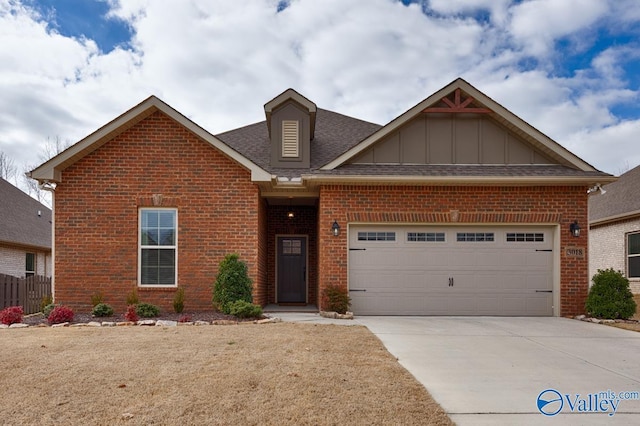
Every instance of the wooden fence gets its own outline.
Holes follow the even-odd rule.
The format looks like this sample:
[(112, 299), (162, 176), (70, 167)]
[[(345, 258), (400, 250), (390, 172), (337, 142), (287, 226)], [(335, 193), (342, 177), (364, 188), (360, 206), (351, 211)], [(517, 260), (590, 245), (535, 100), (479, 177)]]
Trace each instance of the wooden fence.
[(42, 276), (33, 276), (25, 278), (19, 278), (12, 276), (0, 274), (0, 310), (10, 306), (22, 306), (25, 314), (33, 314), (41, 311), (41, 304), (44, 297), (51, 297), (52, 293), (51, 284), (51, 278), (47, 278)]

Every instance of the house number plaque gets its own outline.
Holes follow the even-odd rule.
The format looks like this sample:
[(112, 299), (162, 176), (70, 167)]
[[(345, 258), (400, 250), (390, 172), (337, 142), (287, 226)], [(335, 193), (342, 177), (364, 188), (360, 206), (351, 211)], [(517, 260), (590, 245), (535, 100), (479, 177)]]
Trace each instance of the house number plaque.
[(568, 257), (580, 258), (584, 258), (585, 254), (585, 248), (583, 247), (566, 247), (565, 250), (565, 256)]

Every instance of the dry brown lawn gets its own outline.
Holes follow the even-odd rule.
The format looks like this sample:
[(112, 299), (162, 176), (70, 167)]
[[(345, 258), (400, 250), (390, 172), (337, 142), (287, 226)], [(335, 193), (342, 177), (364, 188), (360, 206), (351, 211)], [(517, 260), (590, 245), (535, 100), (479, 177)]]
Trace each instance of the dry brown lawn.
[(379, 340), (363, 326), (349, 326), (279, 323), (260, 325), (152, 327), (68, 328), (36, 328), (0, 330), (0, 418), (4, 425), (47, 424), (149, 425), (154, 424), (266, 425), (375, 424), (448, 425), (453, 423), (427, 392), (385, 349)]

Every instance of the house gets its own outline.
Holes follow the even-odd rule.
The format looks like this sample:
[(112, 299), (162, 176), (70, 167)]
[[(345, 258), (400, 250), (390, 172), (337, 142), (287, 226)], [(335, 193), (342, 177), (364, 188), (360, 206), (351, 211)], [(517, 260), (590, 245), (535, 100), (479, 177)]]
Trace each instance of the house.
[(169, 310), (177, 287), (184, 287), (187, 309), (208, 309), (218, 265), (226, 254), (236, 252), (247, 263), (253, 283), (255, 304), (308, 304), (322, 309), (321, 293), (329, 284), (348, 289), (356, 315), (573, 315), (583, 312), (588, 286), (588, 240), (587, 189), (594, 184), (612, 182), (615, 178), (592, 167), (462, 79), (457, 79), (382, 127), (324, 109), (290, 88), (264, 104), (265, 121), (214, 136), (156, 97), (150, 97), (31, 172), (30, 176), (55, 192), (55, 300), (78, 309), (88, 309), (92, 294), (103, 292), (105, 302), (123, 311), (127, 294), (136, 289), (140, 299)]
[(599, 269), (605, 269), (612, 268), (623, 272), (629, 280), (632, 293), (640, 294), (640, 165), (636, 167), (621, 175), (617, 181), (604, 186), (603, 190), (599, 191), (594, 187), (589, 200), (589, 226), (590, 230), (589, 251), (589, 276), (593, 277)]
[(51, 277), (52, 267), (52, 214), (51, 210), (2, 178), (0, 180), (0, 274), (9, 275), (21, 278), (37, 275)]

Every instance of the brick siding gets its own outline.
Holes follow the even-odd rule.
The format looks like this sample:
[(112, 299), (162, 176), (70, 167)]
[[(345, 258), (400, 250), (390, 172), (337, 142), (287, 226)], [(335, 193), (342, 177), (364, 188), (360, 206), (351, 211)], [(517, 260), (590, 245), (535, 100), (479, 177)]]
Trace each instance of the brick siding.
[[(588, 289), (588, 252), (582, 258), (566, 257), (565, 249), (569, 247), (580, 247), (588, 251), (587, 202), (586, 187), (578, 186), (495, 187), (449, 186), (428, 187), (420, 186), (370, 186), (329, 185), (320, 187), (319, 226), (319, 292), (329, 283), (337, 284), (347, 288), (348, 273), (347, 258), (347, 224), (355, 222), (368, 223), (439, 223), (452, 225), (459, 224), (537, 224), (560, 225), (561, 268), (560, 275), (560, 316), (569, 316), (583, 313)], [(571, 237), (568, 226), (575, 220), (581, 225), (582, 233), (579, 238)], [(343, 229), (339, 237), (334, 237), (331, 232), (331, 225), (335, 219)]]
[[(598, 269), (606, 269), (610, 268), (621, 271), (626, 275), (626, 257), (627, 253), (626, 244), (626, 234), (632, 232), (640, 232), (640, 217), (603, 225), (593, 226), (590, 231), (589, 254), (589, 277), (593, 277), (597, 272)], [(640, 294), (640, 278), (630, 279), (630, 286), (633, 293)]]
[[(247, 265), (256, 290), (258, 302), (264, 302), (265, 298), (260, 289), (264, 288), (265, 265), (260, 256), (264, 249), (257, 232), (264, 223), (264, 207), (259, 199), (257, 186), (250, 182), (250, 172), (160, 112), (155, 112), (65, 170), (55, 193), (56, 259), (55, 295), (57, 303), (64, 303), (78, 310), (89, 311), (92, 294), (103, 292), (105, 303), (111, 304), (117, 312), (124, 312), (127, 295), (137, 287), (138, 265), (138, 210), (142, 207), (176, 207), (178, 212), (178, 285), (185, 288), (185, 310), (200, 310), (211, 309), (212, 288), (220, 261), (229, 253), (236, 252)], [(175, 287), (162, 289), (138, 287), (139, 301), (157, 304), (162, 310), (171, 311)]]

